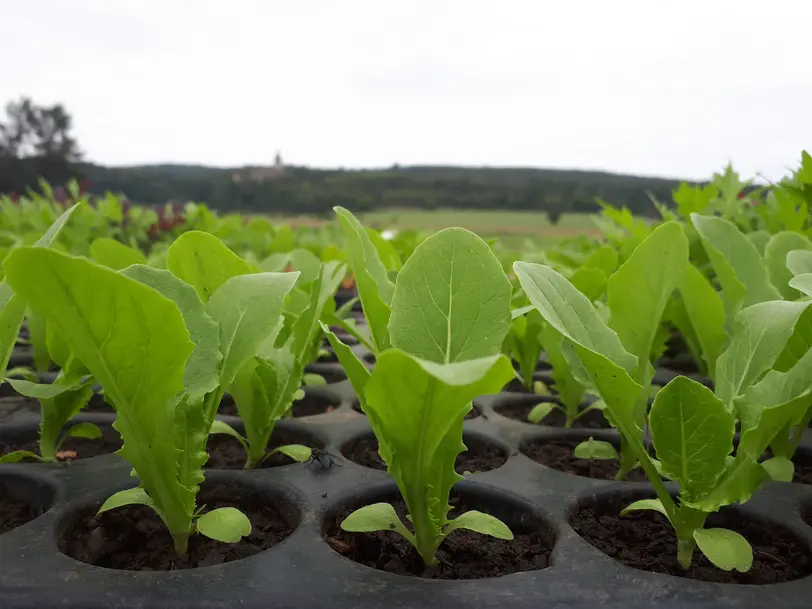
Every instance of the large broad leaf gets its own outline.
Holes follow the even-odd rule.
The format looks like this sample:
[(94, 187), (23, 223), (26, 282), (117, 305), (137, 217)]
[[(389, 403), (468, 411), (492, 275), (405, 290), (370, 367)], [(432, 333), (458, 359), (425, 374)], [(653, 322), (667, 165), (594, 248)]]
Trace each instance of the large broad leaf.
[(638, 358), (638, 365), (633, 377), (638, 383), (647, 384), (651, 376), (649, 358), (657, 331), (661, 323), (666, 304), (683, 277), (688, 263), (688, 241), (681, 226), (673, 221), (656, 228), (634, 251), (629, 259), (608, 279), (608, 300), (610, 311), (609, 325), (618, 335), (625, 349)]
[(290, 409), (294, 399), (294, 394), (300, 389), (303, 372), (303, 368), (286, 349), (277, 349), (264, 358), (252, 358), (244, 363), (230, 387), (230, 391), (236, 403), (239, 415), (244, 424), (249, 447), (249, 463), (256, 463), (264, 457), (268, 443), (276, 422)]
[(418, 247), (400, 271), (391, 306), (392, 310), (389, 326), (390, 338), (393, 346), (423, 359), (439, 363), (451, 363), (498, 354), (510, 325), (511, 286), (498, 260), (485, 242), (469, 231), (459, 228), (449, 228), (436, 233)]
[(775, 300), (754, 305), (742, 310), (737, 316), (730, 345), (717, 361), (716, 380), (717, 394), (726, 404), (731, 405), (733, 399), (742, 393), (772, 367), (788, 342), (801, 315), (809, 303), (790, 302)]
[[(26, 305), (23, 299), (17, 297), (5, 278), (0, 283), (0, 372), (5, 372), (19, 332), (25, 313)], [(80, 204), (76, 204), (59, 216), (43, 235), (34, 245), (38, 247), (48, 247), (53, 243), (68, 220)]]
[(727, 319), (731, 323), (740, 309), (761, 302), (780, 299), (780, 294), (770, 281), (764, 261), (755, 246), (730, 222), (720, 217), (691, 214), (691, 220), (702, 240), (722, 289)]
[(694, 334), (710, 377), (715, 378), (716, 362), (726, 345), (728, 338), (725, 328), (725, 313), (723, 301), (710, 283), (696, 267), (689, 263), (678, 287), (678, 302), (685, 315), (684, 319), (674, 319), (675, 323), (680, 330), (689, 335)]
[(181, 534), (188, 532), (195, 503), (196, 489), (179, 484), (177, 468), (178, 452), (174, 444), (174, 410), (171, 405), (183, 387), (183, 375), (186, 362), (194, 347), (178, 307), (170, 300), (151, 288), (125, 276), (81, 258), (76, 258), (45, 249), (22, 248), (11, 253), (6, 260), (7, 279), (29, 306), (47, 319), (104, 388), (106, 399), (112, 400), (117, 410), (116, 427), (125, 443), (119, 453), (130, 462), (172, 533)]
[(204, 303), (228, 280), (235, 276), (248, 274), (254, 271), (248, 263), (229, 249), (213, 234), (197, 231), (190, 231), (180, 236), (168, 249), (166, 262), (168, 270), (188, 284), (195, 288)]
[(373, 243), (360, 223), (349, 211), (341, 207), (334, 207), (335, 211), (345, 237), (348, 257), (354, 274), (361, 303), (370, 328), (376, 351), (382, 351), (390, 345), (388, 327), (391, 312), (390, 305), (395, 289)]
[(175, 276), (171, 272), (142, 265), (134, 265), (122, 271), (124, 274), (156, 290), (174, 302), (178, 306), (195, 347), (187, 363), (184, 375), (184, 387), (192, 400), (199, 400), (206, 394), (216, 389), (219, 384), (220, 363), (222, 359), (220, 348), (220, 331), (218, 325), (206, 312), (204, 305), (195, 289)]
[(257, 354), (264, 343), (272, 344), (275, 337), (281, 327), (281, 314), (284, 300), (298, 278), (298, 272), (285, 273), (259, 273), (234, 276), (217, 289), (205, 306), (207, 314), (219, 325), (221, 351), (223, 355), (220, 380), (221, 386), (228, 386), (244, 363)]
[(90, 246), (90, 255), (98, 263), (116, 270), (121, 270), (133, 264), (146, 264), (146, 259), (141, 252), (120, 242), (110, 238), (102, 237), (94, 240)]
[(735, 430), (734, 417), (723, 402), (706, 386), (679, 375), (656, 394), (649, 418), (654, 446), (664, 474), (669, 478), (679, 483), (681, 495), (692, 501), (703, 496), (713, 489), (726, 468), (726, 458), (733, 450), (732, 442)]
[(380, 355), (371, 378), (366, 386), (366, 412), (379, 442), (379, 452), (396, 482), (407, 505), (418, 539), (428, 531), (435, 536), (440, 536), (449, 510), (448, 500), (450, 489), (461, 477), (454, 470), (455, 457), (465, 448), (462, 442), (463, 421), (474, 397), (499, 391), (514, 373), (508, 359), (502, 355), (448, 364), (439, 364), (415, 358), (404, 352), (392, 349)]
[(790, 231), (783, 231), (772, 236), (765, 249), (764, 258), (772, 284), (778, 289), (784, 299), (793, 300), (799, 296), (798, 292), (789, 286), (789, 282), (794, 274), (787, 266), (787, 257), (790, 252), (797, 250), (812, 250), (812, 242), (806, 237), (799, 233)]

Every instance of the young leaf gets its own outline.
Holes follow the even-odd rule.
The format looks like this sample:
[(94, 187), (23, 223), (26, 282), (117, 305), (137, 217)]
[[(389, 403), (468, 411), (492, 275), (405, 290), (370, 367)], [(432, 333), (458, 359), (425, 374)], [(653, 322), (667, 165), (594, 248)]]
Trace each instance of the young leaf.
[(510, 540), (514, 539), (514, 535), (504, 523), (498, 519), (492, 516), (476, 510), (472, 510), (464, 513), (455, 519), (451, 520), (446, 526), (445, 532), (447, 534), (454, 530), (461, 529), (465, 529), (500, 539), (506, 540)]
[(339, 360), (351, 383), (356, 394), (359, 398), (362, 409), (364, 408), (364, 397), (366, 389), (366, 385), (371, 375), (370, 371), (356, 354), (346, 345), (339, 340), (334, 333), (330, 331), (326, 325), (322, 323), (321, 326), (332, 348)]
[(90, 246), (90, 254), (93, 259), (100, 264), (111, 268), (115, 270), (121, 270), (133, 264), (146, 264), (146, 259), (142, 253), (136, 249), (129, 247), (114, 239), (106, 237), (101, 237), (94, 240)]
[(742, 310), (737, 316), (730, 345), (717, 361), (716, 379), (717, 395), (728, 405), (773, 366), (792, 335), (795, 325), (809, 303), (791, 302), (776, 300), (756, 304)]
[(206, 394), (215, 390), (219, 384), (219, 374), (222, 357), (220, 350), (220, 329), (207, 313), (196, 290), (168, 271), (149, 267), (144, 265), (132, 265), (121, 273), (156, 290), (174, 302), (180, 310), (195, 348), (188, 360), (184, 374), (184, 387), (192, 400), (199, 400)]
[(223, 507), (208, 512), (199, 517), (196, 522), (197, 531), (208, 538), (227, 543), (236, 543), (242, 538), (251, 534), (252, 528), (251, 523), (247, 516), (235, 507)]
[(580, 267), (571, 276), (571, 283), (591, 301), (597, 300), (605, 293), (608, 283), (608, 278), (604, 271), (596, 268)]
[(210, 434), (219, 434), (231, 436), (240, 442), (244, 449), (248, 452), (248, 445), (246, 439), (232, 427), (223, 421), (215, 419), (210, 429)]
[(789, 287), (789, 282), (793, 275), (787, 265), (787, 257), (790, 252), (797, 250), (812, 250), (812, 242), (806, 237), (799, 233), (791, 231), (783, 231), (772, 236), (765, 249), (764, 258), (772, 284), (778, 289), (784, 299), (791, 300), (798, 298), (798, 293), (793, 289)]
[(221, 386), (228, 386), (233, 380), (241, 366), (258, 352), (263, 343), (271, 343), (280, 329), (281, 312), (285, 297), (292, 288), (298, 277), (298, 272), (288, 273), (260, 273), (235, 276), (225, 281), (210, 298), (205, 306), (207, 314), (219, 325), (221, 351), (223, 355), (220, 377)]
[(97, 512), (97, 514), (128, 505), (143, 505), (151, 508), (160, 513), (158, 507), (147, 493), (143, 487), (135, 487), (133, 488), (124, 490), (116, 493), (109, 497), (102, 505)]
[(599, 460), (611, 460), (618, 459), (619, 455), (616, 449), (611, 443), (603, 441), (598, 441), (590, 438), (586, 441), (582, 442), (575, 447), (573, 453), (576, 458), (590, 460), (594, 459)]
[(194, 347), (179, 310), (173, 302), (152, 289), (109, 269), (47, 249), (19, 248), (6, 258), (7, 280), (30, 306), (55, 326), (59, 333), (102, 386), (117, 409), (116, 427), (125, 443), (119, 453), (132, 465), (174, 536), (188, 535), (197, 490), (177, 484), (177, 453), (172, 432), (175, 423), (173, 409), (166, 407), (183, 388), (182, 378), (186, 361)]
[(32, 451), (24, 450), (18, 450), (3, 454), (0, 457), (0, 464), (5, 464), (16, 463), (26, 458), (32, 458), (41, 461), (46, 461), (41, 457)]
[(532, 408), (527, 417), (529, 422), (534, 423), (539, 423), (545, 418), (556, 408), (556, 404), (553, 402), (541, 402)]
[(656, 511), (667, 517), (669, 517), (662, 503), (659, 499), (644, 499), (633, 502), (621, 511), (621, 515), (625, 515), (631, 512), (641, 510), (651, 510)]
[(34, 352), (33, 354), (34, 366), (37, 372), (43, 373), (48, 371), (51, 365), (51, 360), (47, 346), (47, 336), (46, 332), (47, 324), (45, 320), (32, 311), (29, 310), (26, 316), (29, 333), (29, 340)]
[(389, 332), (392, 346), (423, 359), (439, 363), (450, 363), (485, 357), (499, 352), (510, 325), (511, 286), (498, 260), (484, 241), (469, 231), (459, 228), (449, 228), (435, 234), (419, 245), (400, 271), (392, 300)]
[(681, 226), (673, 221), (656, 228), (634, 251), (629, 259), (608, 279), (608, 300), (611, 313), (609, 325), (617, 334), (626, 350), (638, 358), (637, 368), (632, 376), (637, 383), (648, 384), (650, 364), (649, 358), (656, 333), (660, 325), (667, 302), (683, 277), (688, 263), (688, 241)]
[(102, 438), (102, 431), (96, 424), (89, 422), (81, 422), (69, 428), (68, 435), (75, 437), (88, 439), (92, 440)]
[(777, 481), (791, 483), (794, 477), (794, 465), (792, 461), (785, 457), (774, 457), (761, 463), (773, 481)]
[(353, 532), (395, 531), (414, 543), (414, 536), (404, 525), (391, 505), (387, 503), (378, 503), (365, 506), (355, 511), (342, 521), (341, 528), (346, 531)]
[(706, 494), (713, 489), (727, 466), (726, 458), (733, 450), (732, 442), (735, 430), (734, 418), (725, 405), (711, 390), (701, 384), (682, 376), (677, 376), (656, 395), (649, 418), (654, 446), (664, 474), (679, 483), (681, 495), (692, 501)]
[(700, 550), (715, 566), (726, 571), (736, 570), (742, 572), (748, 571), (752, 567), (753, 557), (752, 548), (745, 538), (737, 532), (722, 528), (714, 528), (708, 529), (698, 528), (694, 530), (693, 536)]
[(812, 273), (806, 273), (797, 275), (789, 281), (789, 286), (801, 292), (808, 297), (812, 297)]
[(312, 457), (312, 450), (309, 446), (294, 444), (290, 445), (285, 445), (277, 447), (273, 452), (279, 452), (289, 457), (297, 462), (306, 462)]
[(249, 264), (229, 249), (213, 234), (197, 231), (190, 231), (181, 235), (167, 250), (167, 269), (196, 290), (204, 304), (229, 279), (236, 276), (248, 274), (254, 271)]

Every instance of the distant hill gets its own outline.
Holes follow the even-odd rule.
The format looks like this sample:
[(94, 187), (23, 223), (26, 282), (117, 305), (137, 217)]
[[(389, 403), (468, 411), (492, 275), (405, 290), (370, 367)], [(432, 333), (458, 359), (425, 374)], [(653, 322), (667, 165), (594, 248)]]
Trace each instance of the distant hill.
[(637, 176), (598, 171), (567, 170), (519, 167), (399, 166), (381, 169), (321, 169), (298, 166), (274, 166), (263, 168), (228, 168), (197, 165), (161, 164), (120, 167), (109, 167), (87, 164), (79, 168), (92, 183), (91, 191), (100, 194), (109, 191), (123, 193), (136, 203), (158, 204), (173, 200), (196, 200), (225, 211), (237, 210), (258, 213), (286, 213), (327, 214), (336, 205), (342, 205), (356, 211), (367, 211), (385, 208), (534, 209), (555, 214), (574, 211), (592, 211), (598, 208), (594, 199), (600, 198), (617, 205), (625, 205), (637, 213), (654, 213), (649, 194), (669, 202), (671, 191), (679, 185), (679, 180)]

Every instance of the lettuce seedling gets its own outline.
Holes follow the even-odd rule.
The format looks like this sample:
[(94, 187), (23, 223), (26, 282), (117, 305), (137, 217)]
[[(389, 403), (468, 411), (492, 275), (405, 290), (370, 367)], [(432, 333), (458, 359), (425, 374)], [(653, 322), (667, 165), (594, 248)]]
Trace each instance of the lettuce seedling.
[[(789, 382), (782, 393), (778, 393), (775, 375), (768, 371), (778, 360), (808, 303), (762, 302), (742, 310), (736, 318), (731, 344), (717, 361), (718, 393), (684, 377), (676, 377), (656, 395), (648, 420), (658, 461), (651, 459), (643, 443), (638, 409), (641, 397), (648, 396), (644, 387), (633, 378), (640, 367), (639, 359), (627, 351), (618, 334), (605, 323), (592, 303), (559, 274), (545, 266), (521, 262), (513, 266), (528, 296), (544, 318), (564, 336), (573, 356), (572, 361), (595, 387), (628, 448), (642, 466), (658, 498), (635, 502), (625, 510), (654, 509), (666, 515), (678, 538), (677, 560), (687, 569), (697, 546), (720, 569), (748, 570), (752, 561), (752, 553), (746, 540), (733, 530), (703, 528), (707, 515), (726, 505), (747, 500), (767, 477), (767, 468), (757, 462), (777, 432), (807, 406), (809, 387)], [(812, 358), (802, 357), (793, 364), (793, 379), (808, 375)], [(732, 456), (736, 412), (740, 416), (743, 431), (736, 455)], [(679, 502), (675, 502), (659, 473), (679, 483)]]
[(448, 500), (452, 486), (461, 478), (454, 470), (455, 457), (465, 448), (462, 442), (463, 420), (477, 394), (498, 392), (514, 374), (510, 361), (500, 352), (510, 324), (511, 288), (499, 262), (484, 241), (464, 229), (446, 229), (432, 236), (418, 246), (398, 274), (390, 302), (388, 326), (374, 331), (393, 345), (381, 353), (371, 374), (354, 353), (331, 333), (327, 334), (352, 383), (379, 442), (379, 452), (406, 502), (413, 531), (402, 522), (390, 504), (374, 504), (353, 512), (341, 525), (347, 531), (394, 530), (411, 542), (427, 565), (437, 564), (436, 552), (446, 535), (459, 527), (510, 540), (512, 532), (499, 520), (474, 510), (450, 521)]
[(535, 389), (535, 381), (534, 377), (542, 349), (540, 338), (542, 320), (539, 314), (532, 308), (528, 312), (521, 309), (514, 311), (510, 329), (505, 340), (504, 349), (505, 354), (512, 358), (518, 365), (518, 376), (526, 390), (532, 393)]
[(295, 274), (251, 273), (251, 269), (210, 234), (187, 232), (179, 249), (169, 251), (168, 262), (191, 280), (188, 284), (170, 272), (134, 264), (120, 273), (88, 261), (46, 250), (21, 248), (8, 256), (5, 264), (8, 281), (34, 311), (45, 317), (102, 387), (117, 411), (115, 426), (124, 441), (120, 454), (132, 465), (140, 486), (116, 493), (102, 505), (100, 512), (133, 503), (152, 507), (166, 525), (173, 538), (176, 552), (186, 553), (189, 536), (196, 532), (221, 541), (234, 542), (250, 532), (250, 521), (235, 508), (222, 508), (201, 514), (194, 503), (203, 475), (206, 439), (224, 390), (263, 342), (278, 331), (283, 301), (296, 279)]

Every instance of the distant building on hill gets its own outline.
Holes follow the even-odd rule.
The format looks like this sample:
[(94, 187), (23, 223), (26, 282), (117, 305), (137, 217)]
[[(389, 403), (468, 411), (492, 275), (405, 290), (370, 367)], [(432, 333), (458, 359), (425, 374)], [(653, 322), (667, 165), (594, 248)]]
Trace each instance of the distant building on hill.
[(233, 181), (238, 183), (244, 181), (264, 182), (279, 179), (285, 175), (285, 167), (281, 155), (277, 152), (273, 166), (248, 166), (243, 168), (239, 171), (232, 174)]

